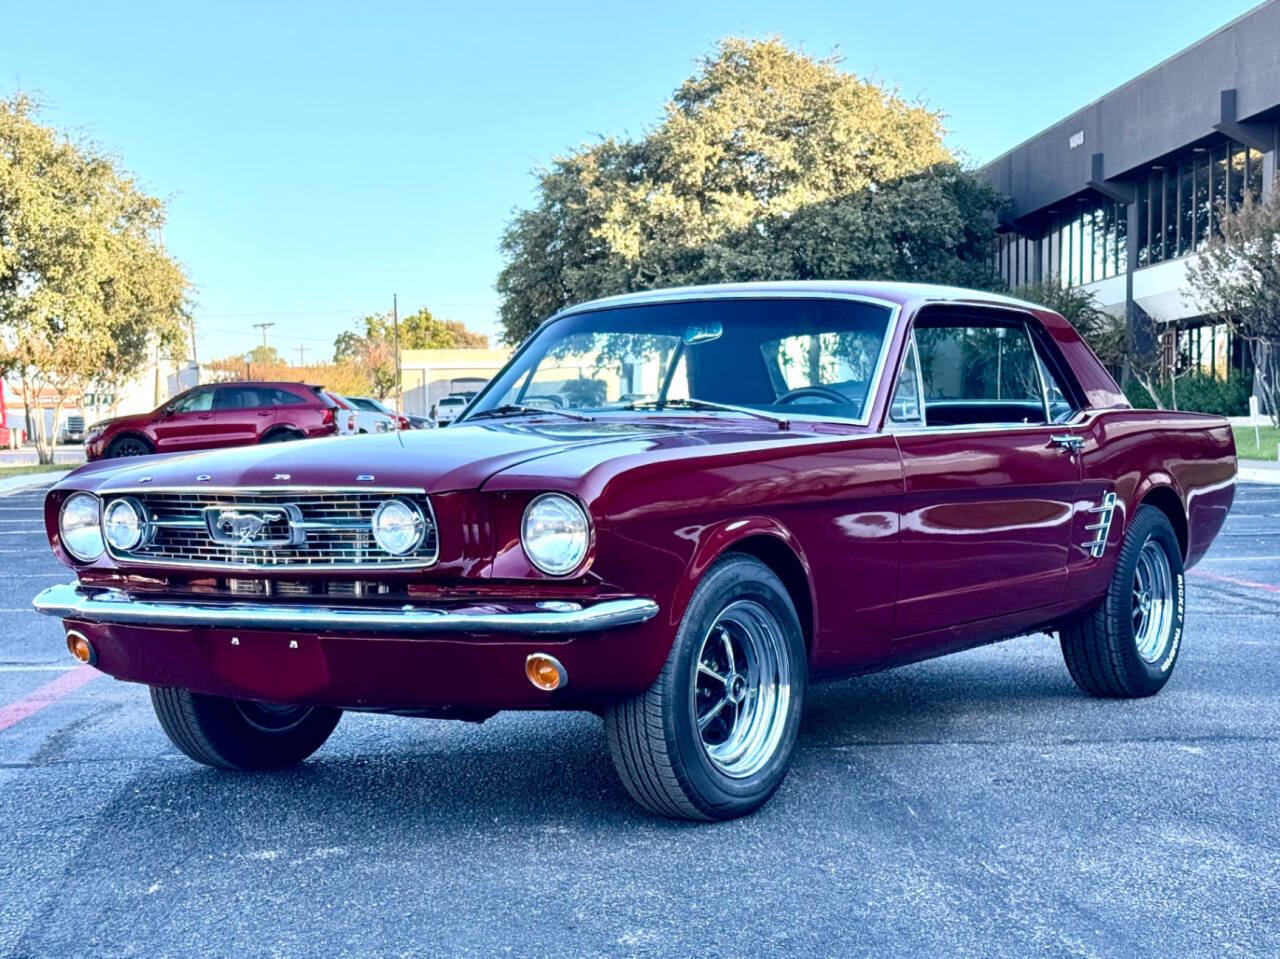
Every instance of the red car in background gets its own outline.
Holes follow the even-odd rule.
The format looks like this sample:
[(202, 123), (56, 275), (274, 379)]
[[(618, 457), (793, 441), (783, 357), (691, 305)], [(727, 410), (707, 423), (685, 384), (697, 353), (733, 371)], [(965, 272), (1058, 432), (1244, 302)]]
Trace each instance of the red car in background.
[(152, 412), (101, 421), (91, 427), (84, 438), (88, 460), (197, 450), (334, 435), (339, 432), (337, 403), (321, 388), (294, 382), (237, 382), (197, 386), (175, 397)]

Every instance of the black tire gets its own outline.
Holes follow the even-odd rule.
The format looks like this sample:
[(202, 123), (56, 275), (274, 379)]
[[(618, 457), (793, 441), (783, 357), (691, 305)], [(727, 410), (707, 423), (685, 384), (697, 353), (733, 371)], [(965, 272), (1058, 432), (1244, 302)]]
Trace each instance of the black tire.
[(276, 429), (264, 435), (259, 442), (263, 444), (292, 441), (304, 438), (301, 434), (296, 431), (289, 429)]
[[(1066, 664), (1075, 685), (1091, 696), (1115, 698), (1137, 698), (1154, 695), (1168, 682), (1180, 650), (1184, 617), (1185, 576), (1180, 546), (1175, 532), (1166, 515), (1153, 505), (1140, 506), (1122, 543), (1111, 582), (1102, 604), (1060, 629), (1059, 639)], [(1159, 579), (1161, 553), (1168, 572), (1168, 594), (1155, 621), (1161, 627), (1147, 634), (1142, 627), (1154, 606), (1150, 601), (1152, 590), (1147, 590), (1147, 610), (1142, 609), (1140, 559), (1149, 578), (1153, 563)]]
[[(727, 819), (751, 813), (771, 797), (785, 777), (798, 734), (807, 683), (807, 655), (799, 620), (789, 595), (778, 577), (756, 558), (731, 553), (716, 562), (703, 577), (692, 596), (663, 669), (647, 691), (605, 710), (605, 730), (610, 753), (624, 787), (641, 806), (658, 815), (702, 821)], [(768, 695), (769, 684), (752, 685), (745, 674), (738, 674), (733, 660), (715, 662), (712, 629), (738, 626), (725, 616), (745, 616), (747, 612), (769, 638), (769, 647), (786, 660), (786, 669), (765, 670), (779, 679), (776, 698)], [(739, 723), (753, 716), (753, 708), (768, 718), (767, 748), (749, 750), (735, 769), (709, 752), (726, 744), (708, 743), (698, 725), (700, 712), (710, 734), (721, 724), (729, 741)], [(706, 718), (715, 709), (703, 709), (704, 683), (714, 688), (718, 681), (724, 692), (722, 719)], [(727, 720), (731, 686), (747, 694), (733, 705), (733, 730)], [(698, 667), (699, 661), (731, 679), (708, 680)]]
[(283, 768), (297, 764), (315, 752), (329, 737), (342, 715), (341, 710), (327, 707), (277, 707), (252, 702), (198, 694), (183, 689), (152, 686), (150, 690), (153, 707), (162, 727), (174, 746), (195, 761), (220, 769), (235, 770), (259, 770)]
[(127, 434), (116, 438), (109, 444), (104, 454), (104, 458), (115, 458), (148, 455), (154, 452), (152, 444), (143, 437), (131, 434)]

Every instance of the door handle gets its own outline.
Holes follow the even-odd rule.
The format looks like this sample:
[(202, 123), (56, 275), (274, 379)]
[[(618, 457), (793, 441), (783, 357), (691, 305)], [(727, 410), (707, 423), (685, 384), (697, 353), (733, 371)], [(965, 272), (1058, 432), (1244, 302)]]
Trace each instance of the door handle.
[(1083, 437), (1072, 434), (1051, 435), (1050, 443), (1075, 453), (1080, 451), (1084, 445), (1084, 441)]

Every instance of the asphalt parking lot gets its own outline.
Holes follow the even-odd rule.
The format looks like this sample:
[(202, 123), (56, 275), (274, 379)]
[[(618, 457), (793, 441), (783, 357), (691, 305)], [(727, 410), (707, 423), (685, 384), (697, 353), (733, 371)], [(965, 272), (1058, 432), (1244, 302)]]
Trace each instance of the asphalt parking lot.
[(28, 611), (33, 593), (68, 576), (46, 549), (35, 491), (0, 500), (0, 956), (642, 956), (887, 955), (1276, 956), (1280, 948), (1280, 487), (1241, 486), (1230, 522), (1207, 560), (1190, 573), (1185, 644), (1176, 674), (1161, 696), (1140, 702), (1092, 702), (1073, 688), (1054, 641), (1033, 636), (880, 675), (819, 687), (812, 695), (795, 764), (776, 800), (752, 818), (712, 826), (669, 823), (638, 812), (613, 776), (599, 720), (589, 715), (501, 715), (480, 726), (349, 714), (312, 761), (284, 774), (226, 774), (197, 766), (175, 752), (154, 722), (146, 690), (70, 666), (59, 625)]

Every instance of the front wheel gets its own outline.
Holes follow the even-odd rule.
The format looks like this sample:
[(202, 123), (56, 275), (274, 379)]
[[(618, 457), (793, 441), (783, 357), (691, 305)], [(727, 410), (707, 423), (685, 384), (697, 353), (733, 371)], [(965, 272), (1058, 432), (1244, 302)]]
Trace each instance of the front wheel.
[(113, 440), (107, 448), (103, 458), (118, 458), (148, 455), (155, 451), (147, 440), (140, 437), (132, 435), (125, 435)]
[(1165, 685), (1176, 663), (1181, 644), (1184, 613), (1184, 568), (1177, 536), (1165, 513), (1152, 505), (1143, 505), (1138, 509), (1121, 545), (1113, 577), (1102, 605), (1078, 618), (1060, 630), (1060, 642), (1067, 668), (1078, 688), (1095, 697), (1135, 698), (1153, 695)]
[(329, 737), (341, 717), (341, 710), (327, 707), (291, 706), (270, 704), (200, 694), (177, 688), (152, 686), (150, 690), (153, 707), (162, 727), (174, 746), (195, 761), (220, 769), (243, 770), (277, 769), (297, 764), (315, 752)]
[(771, 797), (785, 777), (798, 733), (807, 680), (805, 644), (795, 608), (783, 584), (766, 565), (747, 555), (729, 555), (713, 565), (696, 588), (662, 671), (647, 691), (609, 708), (604, 717), (610, 754), (623, 784), (634, 799), (649, 811), (674, 818), (713, 820), (733, 818), (754, 811)]

